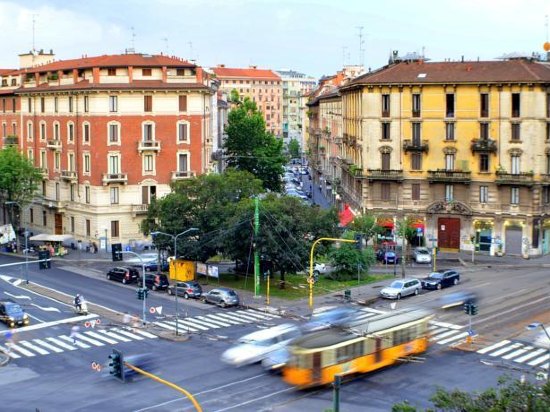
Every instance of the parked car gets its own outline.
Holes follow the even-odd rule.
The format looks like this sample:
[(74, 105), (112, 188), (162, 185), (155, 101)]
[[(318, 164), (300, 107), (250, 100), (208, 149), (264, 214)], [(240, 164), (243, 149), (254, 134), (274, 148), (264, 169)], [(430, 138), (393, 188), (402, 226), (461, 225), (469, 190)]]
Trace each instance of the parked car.
[(7, 299), (0, 301), (0, 320), (11, 328), (17, 326), (22, 326), (29, 325), (30, 321), (28, 314), (26, 314), (20, 305), (11, 300)]
[(333, 327), (340, 327), (344, 326), (349, 322), (353, 320), (358, 313), (357, 309), (347, 306), (334, 307), (319, 308), (313, 312), (308, 322), (302, 327), (305, 332), (310, 332), (317, 331)]
[[(325, 264), (326, 263), (316, 263), (314, 264), (313, 273), (314, 277), (317, 278), (320, 274), (324, 275), (332, 273), (335, 270), (333, 266)], [(308, 272), (309, 270), (309, 264), (308, 266)]]
[[(154, 274), (150, 273), (145, 273), (145, 286), (149, 289), (154, 291), (159, 290), (166, 290), (169, 286), (169, 282), (167, 276), (163, 274), (158, 273)], [(139, 283), (141, 284), (141, 280)]]
[(199, 283), (195, 281), (186, 281), (184, 282), (176, 282), (175, 284), (168, 287), (168, 294), (175, 295), (177, 289), (177, 296), (182, 296), (186, 299), (193, 298), (199, 299), (202, 295), (202, 289)]
[(215, 304), (221, 307), (234, 306), (238, 306), (240, 303), (239, 297), (235, 291), (231, 289), (223, 287), (219, 287), (211, 290), (205, 294), (204, 293), (202, 298), (205, 303), (210, 303)]
[(422, 286), (420, 281), (418, 279), (410, 278), (404, 278), (406, 279), (397, 280), (393, 281), (389, 286), (382, 289), (380, 293), (383, 298), (394, 299), (399, 299), (406, 296), (411, 295), (418, 295)]
[(432, 272), (425, 278), (421, 280), (423, 289), (439, 289), (450, 286), (459, 284), (460, 278), (460, 274), (455, 270), (448, 270), (443, 272)]
[(397, 264), (399, 263), (399, 259), (395, 252), (390, 250), (389, 250), (385, 252), (383, 259), (383, 263), (388, 264)]
[(431, 263), (432, 261), (432, 257), (430, 252), (428, 248), (422, 247), (418, 247), (414, 249), (413, 254), (413, 259), (414, 259), (416, 263)]
[(224, 362), (236, 366), (251, 364), (262, 361), (268, 354), (284, 347), (294, 338), (301, 336), (300, 330), (296, 325), (290, 324), (282, 324), (274, 327), (250, 333), (239, 339), (237, 345), (227, 350), (222, 354), (221, 359)]
[(106, 275), (106, 279), (121, 282), (124, 284), (136, 282), (140, 277), (138, 270), (134, 268), (128, 267), (115, 267), (108, 271)]

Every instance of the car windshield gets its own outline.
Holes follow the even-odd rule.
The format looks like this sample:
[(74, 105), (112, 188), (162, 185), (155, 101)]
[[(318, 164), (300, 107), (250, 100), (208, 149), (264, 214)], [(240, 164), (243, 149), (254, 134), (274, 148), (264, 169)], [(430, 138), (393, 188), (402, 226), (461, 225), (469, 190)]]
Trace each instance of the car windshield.
[(399, 281), (394, 281), (390, 286), (391, 288), (395, 288), (399, 289), (403, 287), (403, 282)]
[(440, 273), (431, 273), (429, 276), (429, 278), (434, 279), (442, 279), (443, 275)]
[(18, 314), (22, 312), (22, 308), (19, 305), (15, 304), (8, 304), (10, 305), (6, 305), (6, 313), (9, 314)]
[(416, 253), (420, 254), (424, 254), (426, 255), (430, 253), (428, 251), (423, 249), (420, 249), (416, 251), (418, 252)]
[(226, 292), (227, 294), (228, 295), (233, 297), (237, 295), (236, 294), (235, 291), (231, 290)]

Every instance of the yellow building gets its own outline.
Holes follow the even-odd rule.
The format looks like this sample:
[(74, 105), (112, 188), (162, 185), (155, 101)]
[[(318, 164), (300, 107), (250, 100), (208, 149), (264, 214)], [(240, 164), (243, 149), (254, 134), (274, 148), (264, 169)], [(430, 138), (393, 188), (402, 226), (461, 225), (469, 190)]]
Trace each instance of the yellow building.
[(391, 229), (396, 219), (406, 216), (413, 218), (419, 234), (418, 241), (426, 240), (428, 245), (437, 245), (442, 248), (472, 250), (474, 239), (481, 249), (493, 253), (535, 255), (548, 253), (550, 244), (550, 67), (546, 62), (524, 59), (512, 59), (501, 61), (471, 62), (451, 62), (399, 61), (359, 77), (341, 88), (343, 119), (343, 133), (341, 147), (341, 199), (357, 211), (378, 214), (386, 227)]

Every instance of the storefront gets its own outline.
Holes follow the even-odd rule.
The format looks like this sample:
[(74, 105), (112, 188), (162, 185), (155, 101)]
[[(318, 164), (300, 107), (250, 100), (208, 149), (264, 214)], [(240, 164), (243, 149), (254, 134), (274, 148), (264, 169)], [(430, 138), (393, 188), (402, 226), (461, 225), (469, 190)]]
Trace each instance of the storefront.
[(522, 223), (515, 221), (510, 221), (505, 223), (505, 237), (504, 241), (505, 249), (505, 253), (508, 255), (522, 255), (522, 250), (523, 228)]
[(544, 219), (542, 223), (542, 254), (545, 255), (549, 253), (550, 253), (550, 219)]
[(491, 249), (494, 222), (491, 220), (474, 220), (474, 225), (475, 237), (474, 242), (476, 246), (476, 251), (484, 251), (489, 252)]

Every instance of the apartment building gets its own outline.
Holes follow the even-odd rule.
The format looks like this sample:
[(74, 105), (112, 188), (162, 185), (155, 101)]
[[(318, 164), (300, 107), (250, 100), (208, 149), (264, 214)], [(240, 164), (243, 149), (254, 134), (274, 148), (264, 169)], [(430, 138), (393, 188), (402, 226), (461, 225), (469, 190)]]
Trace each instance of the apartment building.
[(427, 62), (423, 59), (399, 61), (359, 77), (338, 89), (342, 97), (343, 131), (340, 147), (341, 184), (339, 193), (344, 201), (357, 211), (377, 214), (384, 226), (392, 230), (396, 219), (406, 216), (413, 218), (421, 241), (443, 248), (469, 250), (476, 246), (493, 254), (541, 255), (549, 252), (550, 240), (550, 64), (534, 59), (517, 58), (498, 61)]
[(23, 212), (23, 224), (35, 233), (71, 234), (78, 241), (96, 242), (105, 248), (112, 243), (134, 244), (144, 239), (139, 227), (152, 199), (169, 193), (171, 184), (211, 170), (213, 139), (216, 127), (212, 113), (216, 108), (216, 86), (201, 68), (178, 57), (135, 53), (89, 57), (53, 62), (53, 56), (33, 52), (20, 56), (20, 69), (0, 72), (2, 83), (0, 90), (0, 121), (4, 138), (9, 138), (44, 172), (40, 195)]
[(271, 70), (263, 69), (258, 69), (257, 66), (251, 66), (247, 69), (243, 68), (228, 68), (222, 64), (210, 69), (215, 75), (219, 83), (219, 88), (229, 96), (232, 90), (236, 90), (242, 98), (246, 96), (256, 102), (258, 108), (264, 115), (267, 131), (278, 137), (282, 137), (282, 115), (283, 93), (281, 77)]

